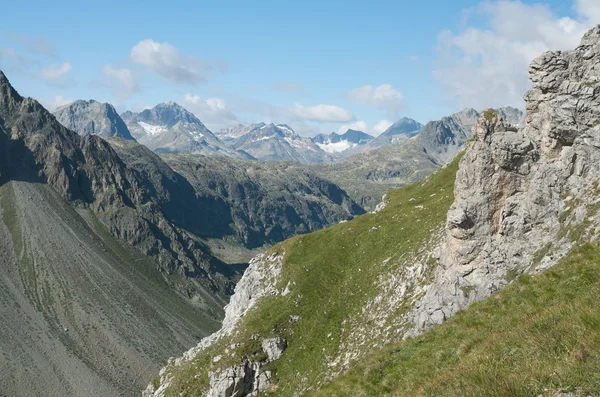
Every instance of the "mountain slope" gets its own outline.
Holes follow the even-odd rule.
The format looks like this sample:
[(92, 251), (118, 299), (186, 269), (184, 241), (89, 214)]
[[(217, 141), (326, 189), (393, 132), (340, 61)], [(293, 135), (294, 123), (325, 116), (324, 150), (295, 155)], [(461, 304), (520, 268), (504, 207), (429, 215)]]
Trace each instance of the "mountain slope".
[(178, 219), (178, 223), (202, 237), (222, 239), (233, 239), (251, 249), (267, 244), (273, 244), (297, 234), (314, 231), (364, 213), (339, 187), (300, 166), (288, 164), (264, 164), (254, 161), (245, 161), (222, 157), (214, 158), (198, 155), (173, 154), (160, 157), (138, 144), (121, 140), (110, 140), (111, 144), (126, 164), (149, 180), (148, 185), (156, 189), (159, 197), (170, 195), (169, 205), (162, 205), (170, 219)]
[(217, 327), (217, 321), (186, 302), (170, 289), (156, 270), (156, 262), (113, 239), (89, 210), (73, 210), (49, 185), (20, 181), (9, 181), (0, 186), (0, 251), (3, 263), (0, 270), (0, 348), (0, 366), (4, 369), (0, 374), (0, 389), (3, 395), (51, 396), (106, 395), (135, 395), (166, 359)]
[(182, 152), (201, 153), (207, 155), (222, 155), (243, 158), (247, 156), (229, 148), (215, 136), (198, 118), (175, 102), (170, 101), (156, 105), (154, 108), (144, 110), (139, 113), (125, 112), (121, 116), (138, 142), (159, 153), (173, 153)]
[(61, 124), (67, 128), (81, 135), (97, 135), (104, 138), (110, 138), (112, 137), (132, 140), (134, 139), (123, 121), (113, 106), (107, 103), (102, 103), (92, 100), (86, 101), (82, 100), (78, 100), (69, 104), (60, 107), (53, 111), (54, 115)]
[[(373, 344), (384, 339), (379, 334), (358, 339), (355, 325), (359, 323), (370, 331), (385, 327), (389, 340), (397, 337), (393, 323), (378, 324), (377, 319), (381, 314), (371, 302), (388, 290), (404, 291), (408, 295), (417, 294), (423, 278), (431, 277), (431, 252), (435, 243), (430, 234), (438, 235), (443, 228), (445, 213), (452, 202), (452, 187), (457, 165), (453, 164), (427, 179), (422, 185), (413, 185), (390, 193), (388, 206), (376, 214), (367, 214), (349, 222), (317, 232), (293, 238), (275, 247), (250, 265), (227, 308), (222, 330), (185, 355), (176, 365), (168, 368), (161, 376), (162, 387), (156, 395), (202, 395), (213, 385), (217, 385), (223, 370), (242, 362), (241, 357), (246, 356), (248, 364), (237, 369), (250, 373), (270, 370), (276, 375), (278, 395), (288, 395), (314, 388), (326, 378), (326, 374), (337, 373), (355, 357), (370, 350)], [(265, 358), (261, 342), (278, 337), (283, 338), (286, 346), (281, 357), (259, 370), (253, 366), (255, 361)], [(400, 321), (407, 308), (390, 294), (377, 302), (388, 311), (388, 316)], [(425, 264), (418, 269), (414, 261)], [(211, 361), (216, 355), (221, 357), (217, 362)], [(230, 344), (236, 348), (225, 350)], [(248, 382), (238, 381), (242, 386)]]
[[(7, 179), (49, 184), (64, 200), (76, 206), (91, 209), (114, 237), (127, 242), (145, 254), (156, 257), (161, 269), (169, 275), (179, 274), (187, 277), (171, 277), (167, 282), (176, 284), (176, 288), (183, 291), (198, 304), (218, 317), (226, 294), (232, 289), (234, 275), (229, 267), (210, 255), (209, 249), (198, 239), (193, 230), (185, 230), (187, 224), (180, 218), (170, 216), (169, 209), (173, 198), (168, 192), (161, 196), (156, 193), (147, 177), (128, 167), (106, 141), (94, 135), (80, 136), (64, 127), (36, 101), (30, 98), (22, 98), (9, 83), (5, 76), (0, 74), (0, 119), (6, 133), (6, 156), (3, 156), (5, 174)], [(200, 211), (196, 216), (201, 219), (207, 216), (207, 211)]]
[[(498, 110), (486, 109), (475, 125), (464, 155), (422, 182), (391, 192), (386, 206), (378, 212), (316, 233), (292, 238), (252, 261), (227, 307), (223, 327), (161, 372), (160, 378), (146, 390), (146, 395), (219, 395), (229, 388), (242, 396), (257, 393), (296, 396), (318, 391), (352, 368), (358, 368), (352, 379), (362, 378), (358, 389), (342, 382), (321, 394), (330, 395), (341, 390), (350, 395), (406, 395), (408, 389), (419, 395), (557, 395), (563, 391), (599, 394), (598, 361), (595, 356), (600, 323), (595, 305), (599, 262), (592, 259), (598, 250), (600, 171), (600, 101), (599, 71), (600, 59), (600, 25), (586, 34), (575, 51), (547, 52), (530, 63), (531, 90), (526, 94), (527, 111), (525, 125), (518, 127), (503, 119)], [(381, 352), (379, 348), (412, 337), (420, 338)], [(470, 311), (449, 325), (435, 329), (463, 310)], [(410, 378), (416, 373), (434, 375), (432, 380)], [(414, 351), (429, 354), (429, 360), (411, 355)], [(532, 281), (532, 275), (545, 272), (541, 281)], [(409, 365), (393, 363), (396, 354)], [(360, 365), (369, 353), (376, 359)], [(567, 256), (563, 268), (552, 268)], [(493, 295), (487, 303), (475, 304)], [(497, 293), (513, 283), (513, 288)]]
[(289, 126), (282, 124), (278, 125), (261, 123), (255, 125), (249, 130), (232, 143), (232, 147), (248, 153), (258, 160), (267, 161), (286, 161), (304, 163), (304, 164), (330, 162), (332, 158), (318, 146), (309, 138), (298, 136)]
[(536, 276), (521, 276), (516, 282), (485, 301), (475, 304), (432, 331), (416, 338), (375, 351), (367, 356), (352, 370), (318, 392), (307, 394), (318, 396), (386, 396), (393, 395), (458, 396), (506, 395), (515, 396), (556, 396), (558, 392), (580, 396), (600, 394), (600, 366), (595, 353), (599, 350), (600, 320), (596, 302), (600, 289), (600, 248), (596, 242), (576, 249), (551, 270)]

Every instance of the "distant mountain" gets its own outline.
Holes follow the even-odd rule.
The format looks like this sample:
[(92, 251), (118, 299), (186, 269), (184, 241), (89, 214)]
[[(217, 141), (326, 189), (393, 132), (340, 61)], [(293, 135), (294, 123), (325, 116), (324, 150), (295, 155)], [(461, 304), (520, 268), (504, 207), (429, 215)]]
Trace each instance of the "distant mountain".
[(320, 134), (314, 137), (313, 140), (323, 151), (330, 153), (339, 153), (360, 145), (364, 145), (374, 139), (374, 137), (361, 131), (349, 129), (345, 134), (338, 134), (334, 132), (328, 135)]
[(365, 146), (369, 150), (390, 146), (397, 143), (414, 136), (423, 128), (422, 124), (412, 119), (404, 117), (395, 123), (380, 135), (375, 138)]
[[(259, 160), (266, 161), (286, 161), (297, 162), (306, 164), (313, 163), (327, 163), (332, 161), (331, 156), (320, 148), (311, 138), (303, 137), (294, 132), (292, 128), (285, 124), (276, 125), (271, 123), (269, 124), (262, 123), (254, 125), (244, 134), (232, 143), (232, 147), (237, 150), (242, 150)], [(241, 131), (244, 129), (240, 128), (236, 131)]]
[(522, 123), (524, 117), (524, 113), (519, 109), (512, 107), (509, 106), (496, 109), (503, 118), (507, 121), (512, 124), (519, 125)]
[(53, 111), (54, 115), (61, 124), (67, 128), (76, 132), (81, 135), (96, 135), (105, 138), (116, 137), (130, 140), (134, 139), (126, 125), (113, 106), (107, 103), (101, 103), (94, 100), (78, 100), (69, 104), (60, 107)]
[(225, 143), (232, 143), (246, 134), (258, 126), (262, 126), (262, 124), (251, 124), (247, 125), (243, 124), (239, 124), (229, 128), (224, 128), (214, 134)]
[(223, 155), (240, 158), (249, 157), (230, 148), (214, 135), (198, 118), (181, 106), (174, 102), (170, 101), (160, 104), (151, 109), (147, 109), (139, 113), (135, 113), (128, 111), (121, 115), (135, 139), (157, 153), (175, 153), (182, 152), (199, 153), (207, 155)]

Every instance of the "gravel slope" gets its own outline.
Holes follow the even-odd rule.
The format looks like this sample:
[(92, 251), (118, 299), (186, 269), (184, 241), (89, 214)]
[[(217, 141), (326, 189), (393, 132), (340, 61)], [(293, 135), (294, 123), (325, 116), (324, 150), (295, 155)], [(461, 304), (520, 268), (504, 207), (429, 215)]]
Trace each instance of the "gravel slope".
[(98, 396), (137, 395), (171, 356), (177, 355), (219, 326), (216, 322), (192, 307), (168, 288), (151, 260), (112, 239), (87, 211), (78, 212), (68, 205), (47, 185), (17, 181), (13, 181), (0, 186), (0, 366), (0, 396)]

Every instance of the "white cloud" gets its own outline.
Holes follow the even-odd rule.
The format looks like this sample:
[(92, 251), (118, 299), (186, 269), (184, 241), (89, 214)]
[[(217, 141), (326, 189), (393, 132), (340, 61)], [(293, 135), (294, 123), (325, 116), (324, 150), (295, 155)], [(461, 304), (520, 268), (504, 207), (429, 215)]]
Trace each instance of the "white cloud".
[(523, 107), (522, 97), (529, 86), (527, 71), (530, 61), (547, 50), (560, 50), (571, 49), (577, 46), (583, 34), (593, 25), (592, 19), (597, 22), (600, 18), (600, 3), (596, 0), (576, 0), (573, 4), (575, 9), (580, 16), (578, 20), (554, 15), (548, 6), (540, 4), (527, 5), (519, 1), (486, 1), (474, 10), (474, 14), (486, 19), (488, 27), (484, 29), (467, 26), (460, 34), (449, 31), (442, 32), (438, 38), (439, 50), (439, 60), (433, 74), (445, 89), (449, 100), (458, 107), (496, 107), (508, 105)]
[(349, 130), (349, 129), (361, 131), (369, 133), (369, 128), (368, 124), (364, 121), (357, 121), (357, 122), (350, 124), (344, 124), (339, 127), (338, 132), (339, 134), (343, 134)]
[(307, 91), (299, 84), (292, 82), (273, 82), (272, 87), (277, 90), (284, 92), (288, 92), (297, 93), (303, 96), (305, 96), (309, 95), (308, 91)]
[(104, 85), (112, 88), (114, 95), (121, 99), (129, 98), (132, 94), (138, 91), (138, 83), (131, 70), (127, 68), (120, 68), (109, 65), (104, 65), (101, 70), (102, 75), (109, 79)]
[(176, 48), (167, 42), (161, 43), (149, 39), (141, 41), (131, 49), (131, 60), (152, 70), (171, 82), (181, 84), (196, 84), (207, 79), (211, 66), (206, 64), (196, 57), (183, 54)]
[(282, 113), (282, 115), (288, 115), (290, 118), (318, 122), (347, 122), (355, 120), (353, 113), (339, 106), (322, 104), (312, 106), (305, 106), (299, 103), (297, 103), (290, 107), (281, 109), (281, 111), (277, 111), (277, 113)]
[(373, 85), (367, 85), (353, 90), (348, 93), (348, 97), (357, 104), (374, 106), (385, 110), (390, 117), (397, 117), (399, 113), (405, 106), (405, 97), (401, 92), (393, 88), (392, 84), (383, 84), (375, 88)]
[(39, 98), (38, 100), (47, 110), (52, 111), (61, 106), (74, 102), (74, 100), (65, 98), (65, 97), (59, 95), (52, 98)]
[(370, 127), (368, 123), (364, 121), (358, 121), (354, 123), (341, 125), (338, 129), (338, 133), (341, 134), (345, 133), (349, 129), (357, 130), (376, 136), (380, 134), (389, 128), (393, 123), (387, 120), (379, 120), (374, 126)]
[(376, 135), (375, 136), (379, 135), (388, 129), (388, 128), (394, 123), (388, 120), (380, 120), (375, 124), (371, 130), (372, 135)]
[(200, 120), (212, 129), (215, 130), (235, 124), (238, 120), (234, 113), (231, 111), (223, 100), (218, 98), (209, 98), (205, 100), (197, 95), (189, 94), (190, 93), (184, 95), (184, 106), (197, 116)]
[(580, 16), (591, 21), (596, 23), (600, 22), (600, 3), (596, 0), (576, 0), (574, 7)]
[(42, 69), (39, 73), (39, 77), (51, 84), (55, 84), (60, 82), (72, 69), (72, 65), (66, 62), (61, 65), (50, 65)]

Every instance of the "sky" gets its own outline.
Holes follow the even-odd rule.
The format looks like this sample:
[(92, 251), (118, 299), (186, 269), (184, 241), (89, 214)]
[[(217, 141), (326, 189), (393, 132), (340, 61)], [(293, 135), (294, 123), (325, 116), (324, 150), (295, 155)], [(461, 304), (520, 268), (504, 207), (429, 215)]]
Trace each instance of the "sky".
[(425, 123), (468, 107), (480, 109), (510, 105), (524, 109), (522, 97), (528, 88), (527, 65), (545, 50), (564, 50), (576, 47), (585, 31), (600, 22), (600, 0), (484, 1), (479, 0), (379, 1), (328, 0), (278, 1), (111, 1), (31, 1), (4, 3), (0, 40), (0, 68), (22, 95), (34, 97), (50, 110), (80, 98), (112, 103), (120, 111), (139, 111), (172, 99), (192, 112), (214, 131), (234, 125), (261, 122), (287, 123), (305, 137), (353, 128), (377, 135), (403, 116)]

